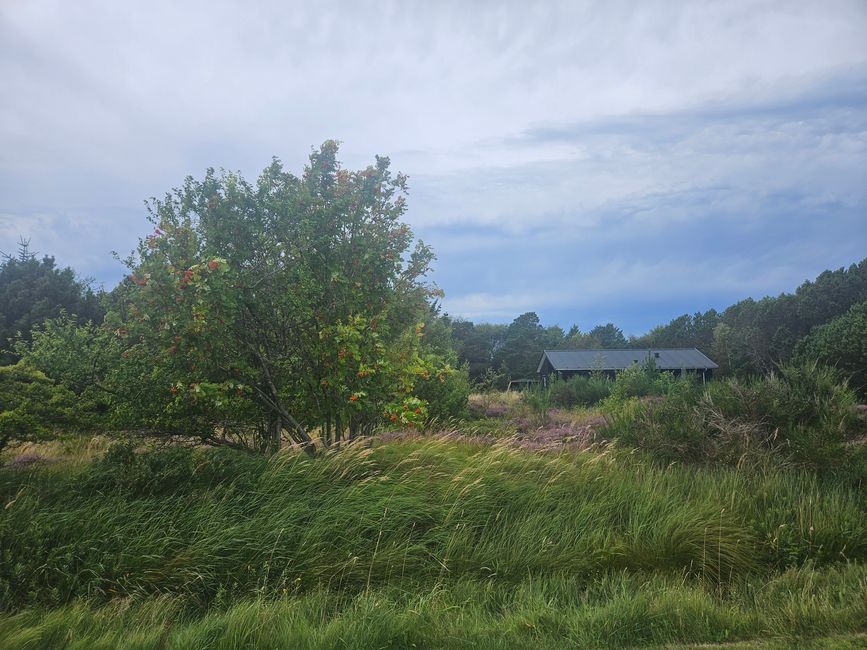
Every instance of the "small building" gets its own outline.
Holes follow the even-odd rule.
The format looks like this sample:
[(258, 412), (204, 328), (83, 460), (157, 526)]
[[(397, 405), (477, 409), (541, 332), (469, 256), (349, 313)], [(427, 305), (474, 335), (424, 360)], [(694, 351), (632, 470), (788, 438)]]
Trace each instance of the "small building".
[(602, 372), (612, 377), (618, 372), (636, 364), (653, 363), (656, 368), (679, 375), (692, 372), (701, 375), (703, 381), (707, 380), (719, 366), (696, 348), (658, 348), (654, 349), (596, 349), (544, 350), (537, 371), (543, 384), (547, 385), (549, 378), (566, 378), (577, 375), (589, 375), (595, 372)]

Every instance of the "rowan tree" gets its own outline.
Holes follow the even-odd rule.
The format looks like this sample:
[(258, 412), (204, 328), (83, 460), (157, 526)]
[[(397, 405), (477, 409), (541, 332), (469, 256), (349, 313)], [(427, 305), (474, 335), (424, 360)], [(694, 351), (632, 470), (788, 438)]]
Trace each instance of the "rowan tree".
[(426, 404), (412, 393), (418, 379), (445, 376), (451, 369), (421, 345), (430, 298), (440, 292), (424, 281), (434, 255), (401, 220), (406, 208), (406, 176), (390, 172), (388, 158), (377, 156), (375, 164), (358, 171), (345, 170), (337, 160), (338, 144), (330, 140), (312, 153), (301, 177), (288, 173), (276, 158), (252, 185), (238, 174), (209, 170), (200, 182), (189, 177), (182, 187), (149, 204), (153, 232), (140, 242), (137, 252), (127, 260), (130, 271), (105, 321), (122, 343), (126, 374), (115, 375), (116, 391), (138, 386), (137, 399), (124, 404), (131, 421), (145, 422), (153, 430), (196, 436), (211, 442), (275, 449), (283, 434), (312, 451), (312, 429), (319, 428), (325, 442), (364, 433), (383, 418), (410, 426), (426, 418)]

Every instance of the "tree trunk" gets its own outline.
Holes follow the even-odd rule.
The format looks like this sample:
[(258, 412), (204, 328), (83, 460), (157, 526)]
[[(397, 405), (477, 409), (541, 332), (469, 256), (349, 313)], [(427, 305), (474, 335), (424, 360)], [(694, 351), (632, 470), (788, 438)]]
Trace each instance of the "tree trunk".
[[(281, 428), (285, 424), (290, 437), (310, 455), (315, 455), (315, 446), (310, 436), (304, 428), (295, 418), (291, 416), (281, 403), (279, 393), (270, 373), (267, 362), (258, 351), (256, 355), (267, 386), (267, 393), (263, 390), (254, 386), (254, 388), (269, 408), (277, 417)], [(277, 447), (279, 448), (280, 431), (277, 435)]]
[(268, 443), (268, 449), (269, 453), (275, 453), (279, 450), (281, 442), (282, 426), (282, 421), (280, 416), (278, 415), (275, 420)]

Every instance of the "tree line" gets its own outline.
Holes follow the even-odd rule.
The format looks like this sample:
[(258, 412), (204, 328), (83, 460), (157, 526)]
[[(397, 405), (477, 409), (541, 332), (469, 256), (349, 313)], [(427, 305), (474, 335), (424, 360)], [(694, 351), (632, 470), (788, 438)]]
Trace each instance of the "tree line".
[(509, 324), (478, 323), (457, 319), (450, 322), (460, 361), (466, 363), (471, 380), (504, 387), (509, 379), (533, 377), (543, 349), (589, 348), (594, 349), (695, 347), (720, 364), (719, 374), (741, 376), (765, 374), (800, 357), (839, 367), (859, 391), (867, 389), (867, 262), (866, 258), (848, 267), (825, 271), (814, 280), (805, 282), (793, 292), (755, 300), (747, 297), (722, 311), (713, 310), (681, 315), (643, 335), (626, 337), (614, 323), (598, 325), (586, 332), (573, 325), (567, 332), (557, 325), (543, 326), (535, 312), (522, 313)]

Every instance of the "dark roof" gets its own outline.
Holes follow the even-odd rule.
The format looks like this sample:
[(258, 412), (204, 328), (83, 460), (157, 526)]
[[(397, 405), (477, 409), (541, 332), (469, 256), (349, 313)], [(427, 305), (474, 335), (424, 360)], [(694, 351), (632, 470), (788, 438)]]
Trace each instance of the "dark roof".
[(715, 369), (719, 366), (698, 350), (694, 348), (658, 348), (654, 349), (588, 349), (566, 350), (544, 350), (537, 372), (541, 372), (546, 357), (556, 371), (583, 370), (622, 370), (636, 362), (642, 363), (650, 356), (654, 358), (657, 368), (668, 370), (685, 369), (690, 370)]

